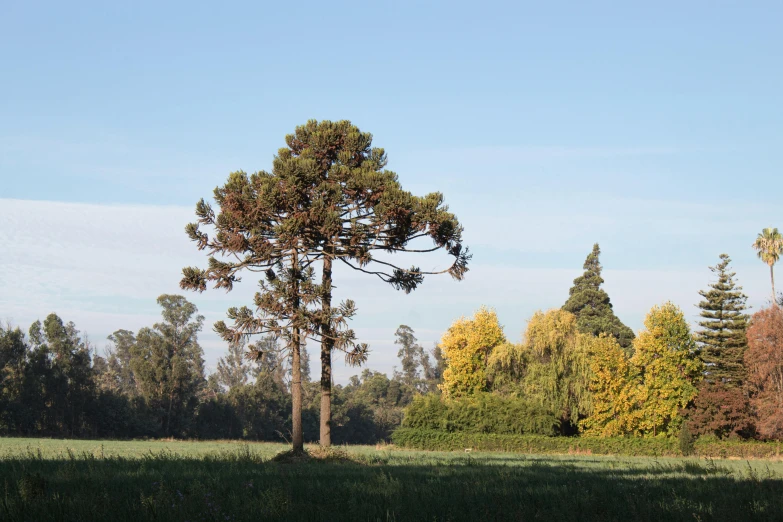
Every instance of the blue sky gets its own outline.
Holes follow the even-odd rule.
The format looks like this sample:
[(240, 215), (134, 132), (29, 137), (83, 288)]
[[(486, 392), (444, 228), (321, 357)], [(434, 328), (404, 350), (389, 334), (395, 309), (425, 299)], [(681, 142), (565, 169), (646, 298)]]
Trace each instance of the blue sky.
[[(400, 323), (410, 324), (429, 348), (452, 320), (485, 304), (496, 308), (510, 338), (518, 341), (527, 319), (536, 309), (560, 306), (593, 241), (602, 245), (606, 284), (620, 319), (638, 330), (648, 307), (671, 298), (695, 321), (697, 291), (706, 286), (719, 253), (728, 252), (755, 309), (765, 304), (769, 274), (748, 247), (761, 227), (783, 225), (781, 206), (783, 147), (782, 4), (775, 2), (561, 2), (466, 2), (258, 3), (58, 3), (5, 1), (0, 18), (0, 213), (0, 317), (24, 325), (52, 311), (74, 321), (101, 348), (111, 330), (136, 329), (155, 320), (157, 294), (176, 291), (181, 266), (204, 262), (182, 233), (194, 205), (234, 170), (267, 170), (286, 133), (309, 119), (349, 119), (375, 136), (405, 186), (418, 194), (439, 189), (464, 224), (475, 262), (464, 283), (434, 278), (410, 297), (346, 273), (337, 291), (354, 298), (361, 309), (354, 326), (373, 348), (369, 366), (389, 372), (395, 363), (393, 332)], [(212, 323), (230, 306), (247, 300), (254, 289), (251, 284), (230, 295), (214, 292), (191, 296)], [(202, 337), (210, 367), (225, 349), (208, 329)], [(336, 377), (343, 382), (354, 370), (339, 367)]]

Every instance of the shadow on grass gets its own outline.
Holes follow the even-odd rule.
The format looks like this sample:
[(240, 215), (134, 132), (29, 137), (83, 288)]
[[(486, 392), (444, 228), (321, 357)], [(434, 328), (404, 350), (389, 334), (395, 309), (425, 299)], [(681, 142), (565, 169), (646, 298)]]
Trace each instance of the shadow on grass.
[(113, 520), (122, 521), (164, 520), (168, 521), (319, 520), (569, 520), (578, 521), (601, 520), (783, 520), (783, 480), (773, 476), (760, 476), (752, 471), (746, 475), (702, 462), (653, 463), (637, 467), (627, 462), (588, 459), (565, 461), (538, 457), (513, 461), (488, 457), (427, 461), (428, 457), (357, 458), (353, 461), (308, 459), (295, 462), (272, 462), (245, 451), (195, 458), (160, 452), (137, 460), (117, 457), (96, 458), (86, 454), (52, 461), (31, 455), (0, 460), (0, 480), (4, 486), (0, 503), (0, 519), (19, 521), (78, 520), (83, 521)]

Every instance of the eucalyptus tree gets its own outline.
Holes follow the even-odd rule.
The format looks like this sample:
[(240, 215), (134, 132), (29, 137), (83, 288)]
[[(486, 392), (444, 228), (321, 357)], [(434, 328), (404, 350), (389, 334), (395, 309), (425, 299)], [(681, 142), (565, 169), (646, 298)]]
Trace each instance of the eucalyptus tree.
[[(304, 237), (310, 259), (321, 261), (322, 312), (320, 316), (321, 346), (321, 407), (320, 442), (324, 447), (331, 444), (331, 359), (334, 348), (343, 351), (349, 364), (360, 364), (366, 357), (366, 345), (340, 345), (330, 318), (333, 283), (333, 264), (338, 262), (360, 272), (377, 277), (394, 288), (409, 293), (422, 283), (425, 275), (449, 273), (457, 281), (464, 277), (471, 256), (462, 241), (462, 227), (454, 214), (450, 213), (440, 192), (417, 197), (402, 189), (396, 174), (386, 168), (388, 160), (383, 148), (372, 147), (372, 134), (361, 131), (348, 121), (311, 121), (286, 136), (287, 149), (280, 149), (279, 157), (295, 163), (315, 177), (312, 191), (310, 231)], [(442, 270), (425, 271), (416, 266), (406, 268), (390, 259), (392, 254), (409, 253), (421, 254), (444, 250), (454, 260)], [(417, 240), (428, 238), (433, 245), (421, 249)]]
[(51, 430), (73, 436), (86, 425), (86, 413), (89, 409), (88, 404), (94, 395), (95, 385), (91, 366), (90, 344), (82, 339), (73, 322), (65, 324), (59, 316), (53, 313), (47, 316), (43, 323), (36, 321), (30, 328), (30, 339), (33, 350), (41, 356), (43, 383), (43, 388), (47, 412), (43, 415)]
[(162, 309), (162, 321), (140, 330), (131, 351), (130, 363), (139, 392), (150, 407), (158, 413), (161, 431), (167, 436), (184, 434), (186, 430), (184, 423), (196, 406), (196, 394), (205, 382), (203, 352), (198, 342), (198, 333), (202, 329), (204, 317), (197, 314), (197, 307), (181, 296), (164, 294), (156, 300)]
[[(401, 374), (403, 382), (409, 386), (415, 388), (420, 388), (424, 381), (426, 370), (430, 367), (429, 356), (424, 350), (422, 346), (418, 344), (413, 330), (408, 325), (400, 325), (395, 333), (395, 344), (399, 345), (399, 350), (397, 355), (400, 360), (402, 368)], [(423, 371), (418, 370), (421, 367)]]
[(242, 342), (228, 344), (228, 351), (226, 355), (218, 360), (216, 371), (216, 377), (218, 384), (226, 390), (230, 390), (247, 384), (251, 370), (250, 365), (246, 362), (245, 353), (245, 344)]
[(137, 394), (136, 383), (130, 363), (131, 357), (131, 351), (136, 342), (134, 332), (122, 329), (118, 329), (106, 338), (114, 344), (108, 351), (107, 363), (111, 389), (115, 389), (127, 396), (133, 396)]
[(767, 227), (758, 234), (756, 239), (751, 247), (757, 251), (758, 258), (768, 265), (770, 269), (770, 273), (772, 292), (772, 305), (777, 307), (777, 297), (775, 292), (774, 273), (773, 267), (780, 257), (783, 252), (783, 237), (777, 228)]

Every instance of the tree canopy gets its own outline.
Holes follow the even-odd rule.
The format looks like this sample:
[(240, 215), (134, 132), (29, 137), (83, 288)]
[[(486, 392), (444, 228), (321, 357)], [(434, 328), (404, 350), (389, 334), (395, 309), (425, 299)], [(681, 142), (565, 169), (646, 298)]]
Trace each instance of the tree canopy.
[(760, 260), (769, 266), (772, 292), (772, 306), (777, 306), (777, 298), (775, 289), (774, 272), (774, 266), (778, 261), (783, 251), (783, 237), (777, 228), (767, 227), (758, 234), (756, 239), (752, 245), (752, 248), (757, 251), (757, 255)]
[(717, 277), (716, 281), (709, 284), (709, 290), (699, 292), (703, 299), (697, 306), (701, 309), (700, 316), (703, 320), (699, 322), (701, 328), (696, 335), (702, 360), (706, 366), (706, 382), (720, 382), (730, 387), (740, 386), (744, 382), (745, 372), (743, 364), (744, 351), (747, 346), (746, 331), (749, 317), (745, 314), (747, 297), (742, 293), (742, 288), (736, 284), (735, 273), (730, 271), (729, 267), (731, 260), (727, 254), (720, 254), (720, 263), (710, 269)]
[(440, 388), (447, 397), (456, 397), (473, 394), (486, 390), (488, 382), (486, 370), (487, 359), (492, 350), (506, 341), (505, 335), (500, 325), (495, 311), (485, 308), (480, 308), (471, 319), (462, 318), (454, 322), (444, 335), (440, 343), (447, 365), (442, 377), (443, 381)]
[(602, 269), (600, 262), (600, 249), (597, 242), (584, 262), (584, 274), (575, 279), (572, 287), (569, 291), (569, 297), (562, 309), (575, 315), (579, 331), (596, 336), (605, 333), (614, 336), (624, 349), (629, 350), (635, 337), (633, 331), (621, 322), (619, 318), (615, 315), (608, 295), (600, 286), (605, 282), (601, 275)]
[(756, 426), (760, 435), (766, 438), (783, 438), (783, 311), (781, 307), (773, 305), (755, 313), (751, 319), (748, 335), (748, 349), (745, 354), (745, 361), (748, 368), (748, 386), (751, 396), (751, 403), (756, 412)]

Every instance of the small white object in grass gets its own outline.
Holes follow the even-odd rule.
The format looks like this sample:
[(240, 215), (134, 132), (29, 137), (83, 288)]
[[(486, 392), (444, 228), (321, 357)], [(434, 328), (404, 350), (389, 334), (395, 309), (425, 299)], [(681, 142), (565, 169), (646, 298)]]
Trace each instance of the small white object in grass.
[(472, 450), (472, 448), (465, 448), (465, 450), (463, 450), (467, 453), (470, 453)]

